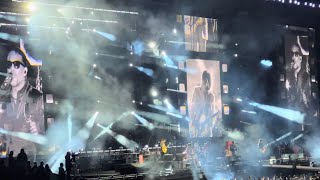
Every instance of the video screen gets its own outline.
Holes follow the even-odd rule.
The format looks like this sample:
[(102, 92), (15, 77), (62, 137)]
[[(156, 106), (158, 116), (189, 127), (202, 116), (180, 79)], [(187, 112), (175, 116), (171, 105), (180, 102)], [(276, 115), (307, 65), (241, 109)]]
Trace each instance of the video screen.
[(222, 121), (221, 123), (222, 115), (221, 107), (222, 105), (221, 101), (220, 74), (220, 62), (212, 60), (188, 59), (187, 62), (187, 69), (191, 70), (187, 73), (187, 77), (188, 111), (190, 120), (189, 123), (189, 134), (191, 138), (202, 137), (217, 137), (221, 135)]
[(285, 48), (286, 70), (286, 78), (285, 85), (287, 92), (287, 96), (289, 109), (290, 108), (310, 115), (315, 113), (317, 109), (312, 106), (311, 91), (310, 73), (309, 58), (309, 37), (301, 32), (291, 31), (293, 32), (285, 34)]
[(4, 44), (0, 46), (1, 51), (0, 74), (0, 102), (1, 106), (0, 111), (0, 151), (3, 156), (11, 151), (13, 151), (16, 156), (19, 153), (21, 148), (25, 149), (26, 153), (31, 154), (37, 153), (37, 145), (29, 139), (35, 135), (44, 134), (45, 130), (44, 115), (42, 87), (40, 73), (40, 68), (42, 62), (33, 58), (27, 51), (24, 46), (24, 42), (20, 39), (20, 43)]
[(185, 49), (190, 51), (203, 52), (212, 52), (218, 45), (217, 43), (219, 39), (218, 38), (218, 20), (216, 19), (200, 17), (184, 15), (183, 18), (184, 27), (185, 39)]

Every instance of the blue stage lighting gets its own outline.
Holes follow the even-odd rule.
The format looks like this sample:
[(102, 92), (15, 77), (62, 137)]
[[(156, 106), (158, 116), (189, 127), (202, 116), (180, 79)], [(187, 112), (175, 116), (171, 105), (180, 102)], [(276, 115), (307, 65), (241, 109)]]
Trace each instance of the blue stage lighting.
[(105, 32), (101, 32), (96, 30), (93, 31), (95, 32), (102, 36), (111, 41), (115, 41), (116, 39), (117, 38), (113, 35)]
[(267, 67), (271, 67), (273, 63), (271, 62), (273, 61), (267, 60), (261, 60), (261, 62), (260, 62), (263, 66)]
[(304, 122), (305, 114), (301, 113), (301, 112), (289, 109), (282, 108), (273, 106), (260, 104), (255, 102), (252, 102), (248, 104), (250, 105), (266, 111), (284, 118), (289, 120), (292, 121), (302, 124)]

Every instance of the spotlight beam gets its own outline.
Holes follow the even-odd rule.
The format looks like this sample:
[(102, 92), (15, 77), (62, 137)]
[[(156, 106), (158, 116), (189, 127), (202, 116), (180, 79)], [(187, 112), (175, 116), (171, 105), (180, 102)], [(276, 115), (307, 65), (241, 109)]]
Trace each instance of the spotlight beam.
[(68, 132), (69, 144), (71, 142), (72, 134), (72, 117), (70, 113), (69, 114), (67, 120)]
[(0, 128), (0, 133), (5, 134), (16, 137), (32, 142), (39, 144), (45, 145), (48, 144), (48, 139), (44, 136), (43, 135), (27, 133), (21, 132), (10, 131)]
[(49, 159), (49, 163), (51, 164), (51, 169), (56, 173), (58, 169), (60, 162), (63, 161), (64, 157), (64, 153), (71, 149), (71, 150), (75, 150), (82, 149), (85, 147), (85, 144), (90, 135), (90, 132), (99, 113), (100, 112), (95, 112), (93, 116), (89, 119), (83, 128), (78, 131), (78, 132), (72, 139), (69, 143), (62, 145), (61, 149), (57, 152)]
[(168, 116), (156, 113), (141, 111), (136, 111), (135, 113), (148, 118), (158, 122), (166, 124), (170, 124), (171, 121), (169, 117)]
[(273, 106), (261, 104), (254, 102), (252, 102), (248, 104), (250, 105), (266, 111), (284, 118), (294, 122), (296, 122), (300, 124), (303, 124), (305, 116), (305, 114), (301, 113), (301, 112), (288, 109)]
[(98, 34), (111, 41), (115, 41), (117, 38), (112, 34), (104, 32), (98, 31), (93, 31), (96, 32)]
[(153, 130), (154, 128), (153, 124), (148, 122), (146, 119), (142, 117), (135, 113), (133, 113), (133, 117), (134, 115), (138, 120), (140, 122), (150, 130)]
[(109, 125), (107, 126), (109, 127), (104, 128), (102, 125), (98, 124), (99, 128), (100, 127), (104, 129), (93, 139), (95, 140), (97, 139), (106, 133), (108, 133), (114, 123), (121, 120), (130, 114), (132, 112), (127, 111), (127, 112), (122, 113), (114, 122)]
[(292, 139), (291, 142), (293, 142), (303, 137), (303, 134), (299, 134), (299, 135)]
[(139, 145), (136, 142), (131, 140), (120, 134), (118, 134), (112, 131), (109, 127), (105, 127), (99, 124), (97, 125), (100, 127), (106, 132), (116, 139), (119, 143), (127, 148), (131, 148), (130, 149), (137, 147)]

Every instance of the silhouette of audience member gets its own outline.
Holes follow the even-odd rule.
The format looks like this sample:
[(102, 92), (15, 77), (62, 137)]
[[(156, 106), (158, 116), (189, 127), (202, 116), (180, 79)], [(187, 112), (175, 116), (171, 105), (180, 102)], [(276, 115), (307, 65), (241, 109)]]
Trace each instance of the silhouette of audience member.
[(45, 178), (46, 180), (50, 180), (50, 178), (52, 174), (52, 172), (48, 164), (46, 164), (45, 167)]
[(25, 165), (27, 163), (28, 159), (26, 154), (23, 148), (20, 150), (20, 152), (17, 157), (17, 161), (20, 162), (24, 163)]
[(6, 168), (5, 167), (4, 160), (2, 158), (0, 161), (0, 169)]
[(13, 156), (14, 154), (13, 150), (12, 152), (11, 150), (9, 154), (8, 165), (9, 169), (13, 169), (15, 165), (15, 161)]
[(71, 180), (71, 168), (72, 166), (71, 153), (69, 152), (68, 151), (65, 157), (65, 163), (67, 175), (67, 180)]
[(38, 166), (37, 167), (37, 162), (34, 162), (34, 164), (31, 170), (32, 179), (36, 179), (37, 174), (37, 170)]
[(5, 165), (4, 159), (1, 159), (0, 162), (0, 171), (1, 179), (9, 179), (8, 175), (8, 171)]
[(59, 172), (58, 177), (59, 175), (59, 180), (65, 180), (65, 171), (63, 167), (63, 163), (60, 163)]
[(44, 162), (42, 161), (41, 160), (40, 164), (37, 169), (37, 179), (41, 180), (45, 179), (46, 176), (44, 175), (46, 175), (44, 166)]
[(30, 161), (27, 161), (26, 168), (26, 173), (25, 174), (27, 179), (31, 179), (32, 174), (32, 170), (31, 163)]

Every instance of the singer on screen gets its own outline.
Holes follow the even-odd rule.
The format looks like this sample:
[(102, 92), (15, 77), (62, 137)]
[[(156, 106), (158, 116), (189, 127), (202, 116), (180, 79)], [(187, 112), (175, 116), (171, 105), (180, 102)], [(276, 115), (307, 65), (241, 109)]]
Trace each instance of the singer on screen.
[[(0, 94), (0, 128), (4, 129), (11, 132), (22, 132), (36, 134), (44, 134), (43, 106), (43, 98), (42, 93), (31, 85), (28, 80), (28, 71), (31, 67), (26, 55), (25, 51), (18, 48), (15, 48), (8, 53), (6, 64), (6, 68), (8, 75), (2, 83), (1, 81)], [(7, 139), (8, 152), (11, 151), (19, 152), (21, 148), (23, 148), (31, 152), (35, 152), (36, 148), (35, 144), (29, 141), (13, 136), (8, 136)]]

